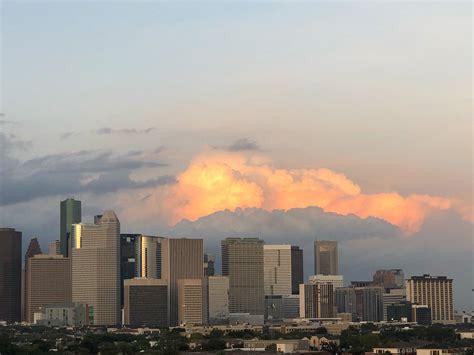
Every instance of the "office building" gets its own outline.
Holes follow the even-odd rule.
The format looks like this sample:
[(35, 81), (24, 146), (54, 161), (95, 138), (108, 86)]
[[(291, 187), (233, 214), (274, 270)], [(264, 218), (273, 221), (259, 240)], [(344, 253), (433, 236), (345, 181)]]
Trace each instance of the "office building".
[(72, 225), (77, 224), (81, 222), (81, 201), (76, 200), (72, 198), (69, 198), (65, 200), (60, 202), (60, 250), (61, 254), (65, 257), (69, 257), (71, 249), (71, 239)]
[(161, 243), (164, 238), (155, 236), (140, 235), (136, 241), (136, 277), (141, 278), (152, 278), (161, 279)]
[(98, 224), (75, 224), (73, 230), (72, 267), (72, 301), (87, 304), (94, 309), (94, 325), (117, 325), (121, 323), (120, 291), (120, 223), (114, 211), (105, 211), (101, 218), (97, 220)]
[(300, 318), (331, 318), (335, 317), (334, 294), (334, 289), (332, 283), (318, 283), (316, 284), (301, 284), (299, 293), (300, 309)]
[(48, 254), (53, 255), (59, 255), (61, 254), (60, 247), (60, 242), (59, 240), (55, 240), (55, 241), (49, 243), (48, 246)]
[(337, 310), (337, 313), (351, 314), (353, 321), (357, 320), (358, 316), (357, 317), (356, 302), (356, 297), (355, 288), (351, 287), (344, 287), (340, 288), (336, 288), (334, 291), (335, 295), (335, 302)]
[(135, 278), (133, 279), (128, 279), (124, 281), (124, 324), (133, 327), (168, 327), (168, 284), (166, 280), (156, 279)]
[(314, 243), (314, 274), (316, 275), (320, 274), (327, 275), (339, 275), (338, 262), (338, 245), (337, 241), (317, 241), (317, 239)]
[(401, 301), (401, 302), (388, 305), (387, 308), (387, 315), (385, 320), (390, 321), (400, 321), (405, 320), (409, 322), (413, 321), (412, 320), (412, 306), (411, 302), (405, 301)]
[(299, 288), (299, 284), (303, 283), (303, 255), (302, 251), (298, 246), (284, 245), (264, 245), (264, 283), (265, 295), (285, 295), (298, 294)]
[(246, 313), (263, 317), (265, 313), (264, 286), (264, 253), (263, 248), (264, 242), (257, 238), (227, 238), (221, 242), (222, 252), (222, 274), (229, 277), (229, 305), (230, 313)]
[(21, 321), (21, 299), (22, 261), (22, 233), (12, 228), (0, 228), (0, 320), (10, 323)]
[(363, 321), (378, 322), (383, 320), (383, 290), (381, 287), (371, 286), (366, 287), (355, 287), (356, 299), (356, 310), (358, 319)]
[(183, 279), (197, 279), (201, 280), (203, 277), (203, 239), (192, 239), (182, 238), (180, 239), (163, 239), (161, 247), (162, 255), (162, 278), (168, 281), (169, 316), (168, 318), (171, 326), (178, 326), (178, 280)]
[(204, 325), (208, 323), (207, 316), (208, 313), (205, 293), (202, 279), (178, 279), (178, 323), (181, 325)]
[(85, 304), (67, 302), (69, 303), (62, 303), (48, 304), (41, 308), (40, 312), (34, 312), (34, 324), (39, 325), (53, 327), (80, 327), (92, 324), (93, 318), (93, 309)]
[(23, 321), (27, 320), (27, 312), (26, 308), (27, 306), (26, 299), (28, 296), (28, 285), (26, 282), (26, 276), (28, 272), (27, 268), (28, 266), (28, 259), (34, 256), (42, 253), (37, 237), (31, 239), (25, 254), (25, 266), (22, 272), (22, 295), (21, 293), (22, 299), (22, 311), (21, 320)]
[(208, 276), (203, 279), (206, 301), (208, 314), (207, 315), (208, 323), (211, 325), (223, 325), (229, 323), (229, 278), (225, 276)]
[(399, 269), (390, 269), (388, 270), (378, 270), (374, 273), (373, 278), (373, 282), (375, 286), (380, 286), (386, 289), (399, 289), (405, 287), (404, 275), (403, 270)]
[(453, 297), (453, 280), (449, 279), (445, 276), (431, 276), (427, 273), (422, 276), (414, 276), (407, 280), (406, 281), (406, 290), (407, 300), (414, 304), (423, 305), (427, 305), (431, 310), (433, 323), (454, 324)]
[(387, 312), (388, 306), (406, 301), (406, 290), (403, 288), (385, 288), (385, 292), (383, 294), (383, 320), (389, 320)]
[(72, 297), (71, 292), (71, 259), (58, 255), (38, 254), (26, 260), (26, 280), (25, 284), (26, 288), (25, 303), (26, 308), (25, 315), (27, 323), (34, 323), (34, 312), (40, 312), (41, 308), (48, 304), (55, 303), (66, 303), (71, 302)]
[(215, 260), (214, 255), (205, 253), (207, 254), (204, 254), (204, 276), (214, 276), (215, 274)]
[(270, 295), (265, 297), (265, 321), (271, 323), (277, 323), (282, 322), (286, 320), (298, 318), (300, 316), (299, 311), (300, 302), (299, 299), (299, 295)]
[(383, 290), (381, 287), (371, 286), (365, 287), (351, 287), (335, 288), (335, 301), (338, 314), (339, 313), (351, 313), (354, 321), (365, 321), (378, 322), (383, 320)]
[(420, 325), (430, 325), (433, 323), (432, 318), (432, 312), (431, 308), (426, 305), (412, 305), (412, 321), (415, 322)]
[(368, 281), (361, 280), (357, 281), (351, 281), (350, 287), (357, 287), (359, 288), (364, 287), (368, 287), (375, 286), (373, 282), (374, 281)]
[(343, 275), (324, 275), (320, 274), (318, 275), (313, 275), (309, 277), (309, 282), (310, 284), (323, 283), (329, 283), (333, 284), (334, 289), (338, 288), (343, 287)]

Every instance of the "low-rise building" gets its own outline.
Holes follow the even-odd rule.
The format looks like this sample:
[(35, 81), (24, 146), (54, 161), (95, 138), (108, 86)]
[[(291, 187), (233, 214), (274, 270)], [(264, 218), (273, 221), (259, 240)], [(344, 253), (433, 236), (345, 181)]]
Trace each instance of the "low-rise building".
[(60, 303), (56, 304), (44, 305), (39, 312), (34, 312), (34, 324), (46, 326), (73, 326), (78, 327), (93, 324), (93, 307), (88, 306), (87, 304), (79, 303)]
[(309, 351), (309, 339), (280, 339), (278, 340), (244, 340), (244, 350), (257, 351), (263, 351), (274, 348), (272, 349), (277, 352), (286, 353), (292, 353), (302, 351)]

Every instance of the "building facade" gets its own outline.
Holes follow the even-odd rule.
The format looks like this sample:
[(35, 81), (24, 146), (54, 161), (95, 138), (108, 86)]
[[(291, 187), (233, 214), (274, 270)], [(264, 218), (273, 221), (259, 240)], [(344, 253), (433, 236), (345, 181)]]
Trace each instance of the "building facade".
[(208, 312), (207, 307), (207, 300), (205, 296), (205, 290), (202, 279), (178, 279), (178, 324), (195, 325), (204, 325), (208, 323), (207, 316)]
[(105, 211), (101, 218), (97, 218), (95, 224), (75, 224), (73, 230), (72, 267), (72, 301), (87, 304), (94, 308), (94, 325), (117, 325), (121, 323), (120, 284), (120, 223), (114, 211)]
[(61, 253), (60, 245), (60, 241), (59, 240), (55, 240), (55, 241), (49, 243), (48, 246), (48, 254), (53, 255), (60, 255)]
[(71, 250), (71, 239), (72, 225), (75, 224), (81, 223), (81, 201), (76, 200), (72, 198), (69, 198), (65, 200), (60, 202), (60, 250), (61, 254), (65, 257), (69, 257)]
[(329, 283), (333, 284), (334, 289), (338, 288), (343, 287), (343, 275), (325, 275), (319, 274), (317, 275), (313, 275), (309, 277), (309, 283), (311, 284), (322, 283)]
[(265, 295), (285, 295), (298, 294), (299, 290), (299, 284), (303, 283), (303, 256), (302, 251), (298, 246), (284, 245), (264, 245), (264, 283)]
[(71, 267), (71, 259), (58, 255), (38, 254), (26, 260), (26, 291), (25, 300), (26, 312), (25, 310), (26, 321), (30, 324), (34, 322), (34, 312), (40, 312), (45, 305), (53, 303), (70, 303), (72, 298)]
[(318, 241), (317, 239), (314, 243), (314, 274), (316, 275), (320, 274), (325, 275), (339, 275), (338, 262), (338, 245), (337, 241)]
[(387, 310), (390, 305), (398, 304), (402, 302), (406, 301), (406, 290), (403, 288), (385, 288), (385, 292), (383, 294), (383, 320), (389, 320)]
[(257, 238), (227, 238), (221, 242), (222, 252), (222, 276), (229, 276), (229, 305), (230, 313), (248, 313), (251, 315), (258, 315), (263, 317), (265, 313), (264, 296), (264, 253), (263, 248), (264, 242)]
[(89, 325), (93, 320), (93, 309), (86, 304), (76, 303), (58, 303), (56, 304), (49, 304), (41, 308), (41, 312), (35, 312), (34, 317), (34, 324), (46, 326), (61, 326), (80, 327)]
[(316, 284), (301, 284), (300, 287), (299, 299), (300, 303), (300, 318), (335, 318), (334, 289), (332, 283), (318, 283)]
[(161, 248), (162, 252), (162, 278), (168, 281), (169, 321), (171, 326), (175, 326), (179, 324), (178, 315), (178, 280), (183, 279), (197, 279), (201, 280), (203, 277), (203, 239), (196, 239), (179, 238), (175, 239), (163, 239)]
[(443, 276), (431, 276), (428, 274), (421, 276), (414, 276), (407, 280), (406, 281), (406, 288), (407, 300), (415, 304), (428, 306), (431, 310), (433, 323), (454, 324), (453, 295), (453, 280)]
[(21, 298), (22, 262), (22, 233), (12, 228), (0, 228), (0, 319), (9, 323), (18, 322), (21, 320)]
[(166, 280), (154, 279), (135, 278), (133, 279), (128, 279), (124, 281), (124, 324), (133, 327), (168, 327), (168, 285)]
[(382, 287), (386, 289), (399, 289), (405, 287), (404, 274), (403, 270), (399, 269), (390, 269), (388, 270), (378, 270), (374, 273), (373, 277), (373, 281), (374, 285)]
[(207, 317), (209, 325), (221, 325), (229, 323), (229, 278), (225, 276), (208, 276), (204, 278), (204, 286), (207, 308), (208, 313)]

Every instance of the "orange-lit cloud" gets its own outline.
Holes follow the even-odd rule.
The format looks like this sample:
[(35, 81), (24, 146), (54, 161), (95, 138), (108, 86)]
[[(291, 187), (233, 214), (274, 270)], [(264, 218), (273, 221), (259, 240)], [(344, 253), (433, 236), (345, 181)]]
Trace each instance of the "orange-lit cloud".
[[(327, 169), (276, 169), (261, 157), (250, 156), (240, 153), (207, 152), (200, 155), (194, 159), (185, 171), (180, 174), (176, 185), (156, 188), (143, 202), (144, 206), (137, 212), (142, 216), (155, 213), (165, 217), (169, 223), (174, 223), (184, 218), (193, 220), (220, 210), (253, 207), (262, 208), (268, 210), (279, 209), (302, 208), (310, 206), (318, 206), (328, 212), (343, 214), (354, 214), (363, 218), (371, 216), (380, 218), (396, 225), (409, 234), (418, 231), (426, 218), (432, 211), (439, 209), (455, 209), (467, 218), (472, 220), (470, 208), (453, 199), (424, 195), (412, 195), (405, 197), (396, 192), (387, 192), (375, 194), (364, 194), (359, 186), (343, 175)], [(128, 213), (135, 213), (129, 208)]]

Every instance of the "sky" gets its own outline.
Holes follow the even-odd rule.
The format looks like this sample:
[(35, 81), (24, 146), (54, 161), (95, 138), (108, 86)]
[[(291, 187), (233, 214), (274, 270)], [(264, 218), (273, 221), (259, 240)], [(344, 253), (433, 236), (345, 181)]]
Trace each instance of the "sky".
[[(404, 267), (406, 275), (430, 272), (454, 277), (456, 306), (472, 310), (473, 273), (465, 273), (465, 266), (473, 270), (472, 151), (472, 4), (468, 2), (302, 2), (273, 1), (223, 2), (185, 1), (181, 2), (127, 1), (81, 2), (57, 1), (1, 1), (0, 184), (0, 224), (22, 230), (26, 241), (35, 234), (45, 250), (48, 241), (58, 238), (59, 201), (71, 195), (83, 201), (85, 219), (109, 207), (117, 211), (125, 231), (158, 234), (199, 234), (216, 254), (220, 236), (242, 233), (265, 237), (266, 242), (297, 242), (308, 247), (315, 236), (340, 240), (346, 278), (369, 279), (377, 267)], [(305, 273), (312, 269), (311, 255), (306, 250)], [(370, 249), (374, 258), (364, 257)]]

